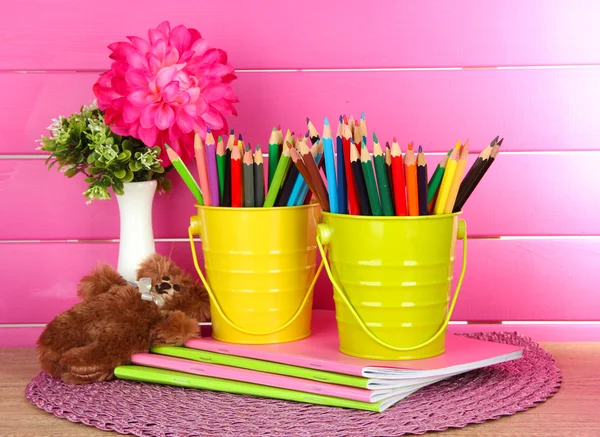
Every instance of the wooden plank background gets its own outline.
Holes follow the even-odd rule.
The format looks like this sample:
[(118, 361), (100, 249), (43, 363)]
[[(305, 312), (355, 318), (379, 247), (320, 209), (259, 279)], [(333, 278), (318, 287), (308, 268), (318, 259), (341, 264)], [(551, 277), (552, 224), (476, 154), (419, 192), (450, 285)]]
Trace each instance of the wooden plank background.
[[(76, 301), (75, 284), (100, 259), (117, 265), (118, 209), (115, 200), (85, 204), (83, 183), (46, 169), (36, 142), (56, 115), (68, 115), (93, 98), (92, 83), (110, 64), (108, 45), (129, 35), (143, 36), (165, 19), (199, 29), (212, 45), (226, 50), (239, 73), (234, 88), (240, 99), (237, 116), (228, 121), (248, 142), (266, 144), (271, 126), (278, 124), (302, 134), (306, 115), (320, 128), (325, 115), (334, 121), (340, 113), (366, 114), (369, 130), (385, 141), (397, 136), (403, 146), (410, 141), (423, 145), (432, 168), (457, 139), (470, 139), (471, 161), (495, 135), (505, 136), (502, 154), (464, 209), (470, 235), (467, 278), (453, 319), (475, 322), (524, 321), (586, 321), (589, 325), (544, 325), (529, 330), (534, 336), (565, 331), (566, 338), (586, 338), (600, 334), (592, 322), (600, 320), (600, 295), (594, 291), (599, 281), (600, 241), (599, 186), (594, 179), (600, 163), (600, 130), (597, 107), (600, 96), (600, 28), (596, 23), (600, 5), (593, 0), (558, 1), (472, 0), (381, 1), (368, 5), (352, 1), (279, 2), (274, 0), (206, 2), (182, 0), (166, 11), (155, 1), (63, 1), (23, 0), (6, 5), (0, 17), (0, 169), (0, 261), (4, 286), (0, 292), (0, 346), (32, 345), (42, 325)], [(193, 208), (193, 198), (175, 173), (173, 193), (155, 197), (153, 216), (157, 249), (193, 272), (186, 230)], [(323, 274), (316, 287), (315, 308), (333, 308), (329, 282)], [(316, 20), (327, 25), (290, 28), (290, 23), (312, 23)]]

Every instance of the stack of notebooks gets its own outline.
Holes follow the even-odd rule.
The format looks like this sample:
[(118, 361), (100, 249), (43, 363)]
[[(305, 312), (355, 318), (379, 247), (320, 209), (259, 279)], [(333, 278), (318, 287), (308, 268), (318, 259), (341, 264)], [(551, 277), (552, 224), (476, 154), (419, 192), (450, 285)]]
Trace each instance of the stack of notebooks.
[(115, 368), (115, 375), (121, 379), (256, 396), (378, 412), (382, 412), (424, 387), (453, 376), (476, 369), (521, 358), (522, 347), (473, 339), (458, 335), (447, 335), (446, 350), (441, 356), (413, 361), (385, 361), (356, 358), (339, 352), (336, 320), (334, 311), (314, 310), (311, 337), (295, 342), (265, 345), (243, 345), (220, 342), (210, 337), (192, 339), (182, 347), (155, 347), (148, 353), (134, 354), (132, 364)]

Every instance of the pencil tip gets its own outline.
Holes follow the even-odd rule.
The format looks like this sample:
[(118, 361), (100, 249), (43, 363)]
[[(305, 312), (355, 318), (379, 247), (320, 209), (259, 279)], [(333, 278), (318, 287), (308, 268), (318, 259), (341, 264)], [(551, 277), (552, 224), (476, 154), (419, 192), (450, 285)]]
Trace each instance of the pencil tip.
[(346, 116), (347, 115), (343, 115), (343, 122), (344, 124), (348, 124), (348, 120)]
[(408, 144), (408, 150), (413, 150), (413, 142), (412, 142)]
[(222, 137), (220, 136), (218, 136), (218, 140), (216, 141), (221, 142), (222, 141)]
[(389, 148), (389, 141), (386, 141), (386, 147)]
[(393, 138), (393, 142), (397, 142), (397, 140), (395, 136)]
[(238, 137), (239, 141), (243, 141), (242, 134), (238, 134), (240, 135)]
[(373, 141), (376, 143), (378, 143), (378, 139), (375, 132), (373, 132)]
[(308, 117), (306, 117), (306, 122), (307, 124), (310, 123), (310, 118)]
[(230, 131), (230, 135), (234, 135), (234, 130), (233, 127)]
[(304, 137), (307, 138), (309, 137), (309, 131), (306, 132)]
[(324, 121), (324, 125), (327, 126), (329, 126), (329, 122), (327, 117), (325, 117)]
[(212, 131), (210, 127), (211, 126), (207, 126), (207, 133), (211, 133)]
[(343, 118), (341, 114), (339, 117), (339, 122), (342, 123), (343, 122)]
[(165, 146), (167, 150), (171, 149), (169, 145), (165, 143)]
[(365, 119), (365, 115), (364, 110), (361, 114), (361, 119), (364, 120)]
[(281, 130), (281, 125), (279, 124), (278, 123), (277, 130)]
[(261, 149), (260, 144), (257, 144), (256, 147), (256, 151), (258, 151), (256, 152), (261, 151)]
[(272, 132), (276, 132), (277, 130), (278, 129), (274, 126), (272, 130)]
[(420, 145), (419, 144), (418, 153), (422, 153), (422, 146)]

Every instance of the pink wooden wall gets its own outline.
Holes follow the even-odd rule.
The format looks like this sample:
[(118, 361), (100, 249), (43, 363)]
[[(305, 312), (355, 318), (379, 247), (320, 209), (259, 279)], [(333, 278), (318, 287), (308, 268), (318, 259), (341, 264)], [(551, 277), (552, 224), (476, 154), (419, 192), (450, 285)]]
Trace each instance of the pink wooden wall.
[[(98, 261), (117, 262), (118, 212), (116, 200), (85, 205), (82, 180), (69, 180), (53, 170), (48, 172), (35, 142), (55, 115), (68, 115), (93, 98), (91, 85), (110, 64), (107, 45), (128, 35), (142, 35), (165, 19), (199, 29), (212, 45), (226, 50), (240, 78), (233, 84), (239, 97), (238, 116), (229, 122), (248, 142), (266, 144), (271, 126), (277, 124), (303, 133), (307, 115), (320, 127), (324, 115), (334, 119), (341, 113), (367, 114), (369, 129), (385, 140), (394, 135), (403, 143), (413, 140), (424, 147), (434, 162), (459, 139), (470, 138), (472, 160), (494, 135), (504, 136), (503, 152), (471, 199), (464, 214), (470, 233), (467, 278), (453, 319), (474, 324), (453, 326), (453, 330), (516, 329), (539, 340), (600, 340), (600, 216), (599, 212), (600, 186), (596, 178), (600, 164), (600, 28), (596, 23), (600, 5), (596, 0), (531, 0), (381, 1), (373, 2), (313, 0), (286, 2), (276, 0), (203, 2), (188, 0), (166, 3), (153, 0), (63, 0), (59, 2), (20, 0), (4, 5), (0, 20), (0, 258), (2, 285), (0, 289), (0, 346), (32, 346), (46, 322), (76, 302), (75, 283)], [(184, 239), (194, 200), (175, 174), (173, 193), (156, 197), (153, 216), (158, 249), (191, 271), (190, 249)], [(318, 282), (315, 306), (333, 309), (330, 286), (324, 275)]]

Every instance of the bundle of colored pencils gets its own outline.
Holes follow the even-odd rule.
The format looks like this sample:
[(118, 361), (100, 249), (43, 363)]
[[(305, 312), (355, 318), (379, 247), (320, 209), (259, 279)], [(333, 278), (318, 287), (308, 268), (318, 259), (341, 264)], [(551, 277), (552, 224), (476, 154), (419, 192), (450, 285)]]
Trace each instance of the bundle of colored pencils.
[(288, 130), (284, 138), (280, 127), (273, 128), (269, 138), (267, 175), (264, 170), (263, 155), (259, 145), (253, 150), (249, 144), (244, 146), (241, 135), (236, 139), (232, 128), (226, 146), (220, 136), (216, 142), (209, 129), (204, 144), (197, 134), (195, 140), (195, 152), (199, 185), (174, 150), (167, 146), (167, 154), (200, 205), (240, 207), (278, 207), (308, 204), (313, 197), (326, 212), (356, 215), (389, 216), (410, 216), (447, 214), (460, 211), (498, 155), (503, 139), (495, 138), (481, 153), (465, 176), (468, 156), (468, 140), (463, 144), (459, 141), (441, 160), (429, 180), (426, 159), (421, 146), (416, 151), (411, 141), (403, 155), (399, 144), (394, 137), (391, 145), (381, 146), (375, 132), (372, 136), (373, 146), (372, 157), (367, 148), (367, 127), (363, 112), (359, 121), (340, 115), (335, 138), (326, 117), (321, 136), (309, 118), (306, 119), (308, 130), (304, 137), (298, 137)]

